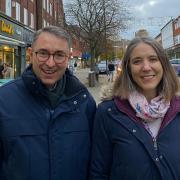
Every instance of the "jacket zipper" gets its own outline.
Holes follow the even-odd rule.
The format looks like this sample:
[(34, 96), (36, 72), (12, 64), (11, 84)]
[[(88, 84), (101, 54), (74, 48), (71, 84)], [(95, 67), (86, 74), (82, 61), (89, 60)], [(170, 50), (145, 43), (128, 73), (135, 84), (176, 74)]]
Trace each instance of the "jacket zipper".
[(49, 166), (49, 176), (50, 180), (53, 179), (52, 173), (53, 175), (52, 168), (52, 154), (51, 147), (52, 149), (51, 144), (51, 135), (50, 131), (52, 120), (53, 115), (54, 113), (54, 109), (51, 109), (49, 110), (50, 114), (49, 124), (48, 131), (48, 144), (49, 148), (48, 146), (49, 152), (49, 163), (50, 161)]
[(157, 151), (158, 149), (157, 140), (154, 136), (153, 138), (153, 142), (154, 150)]

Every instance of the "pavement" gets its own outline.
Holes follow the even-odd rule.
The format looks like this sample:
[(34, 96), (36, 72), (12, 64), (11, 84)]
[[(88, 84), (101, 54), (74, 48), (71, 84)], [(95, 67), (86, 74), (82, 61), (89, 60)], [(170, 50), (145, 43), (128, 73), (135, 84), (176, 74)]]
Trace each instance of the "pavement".
[(99, 81), (97, 82), (96, 80), (95, 85), (94, 87), (89, 87), (89, 78), (88, 78), (90, 70), (89, 68), (80, 69), (82, 68), (78, 69), (77, 70), (74, 74), (88, 89), (90, 93), (91, 93), (95, 100), (98, 105), (101, 101), (100, 98), (100, 94), (102, 87), (108, 83), (108, 79), (106, 74), (100, 74), (99, 77)]

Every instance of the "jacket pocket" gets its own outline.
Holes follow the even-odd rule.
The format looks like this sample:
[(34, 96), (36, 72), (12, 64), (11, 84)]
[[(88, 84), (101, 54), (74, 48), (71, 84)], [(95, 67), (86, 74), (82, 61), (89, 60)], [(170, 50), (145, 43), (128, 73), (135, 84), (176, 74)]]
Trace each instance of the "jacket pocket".
[(45, 134), (45, 130), (36, 123), (37, 119), (28, 119), (28, 116), (27, 119), (15, 118), (5, 118), (0, 120), (0, 137), (2, 144), (2, 145), (0, 150), (2, 155), (1, 170), (2, 177), (4, 177), (4, 179), (11, 180), (29, 180), (30, 178), (31, 154), (32, 154), (31, 150), (34, 135), (35, 136), (41, 136)]

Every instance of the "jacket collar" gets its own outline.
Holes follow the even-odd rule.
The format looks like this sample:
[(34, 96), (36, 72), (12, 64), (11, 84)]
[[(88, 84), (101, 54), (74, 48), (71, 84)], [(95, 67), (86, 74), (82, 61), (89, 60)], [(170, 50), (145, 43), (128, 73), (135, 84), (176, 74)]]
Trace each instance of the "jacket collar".
[[(167, 112), (162, 122), (160, 130), (163, 128), (173, 120), (178, 112), (180, 112), (180, 96), (177, 96), (173, 98), (170, 103), (170, 107)], [(129, 103), (127, 99), (121, 99), (117, 97), (113, 99), (115, 100), (114, 101), (119, 111), (123, 112), (128, 116), (134, 121), (141, 123), (141, 119), (138, 117), (137, 117), (135, 112)]]
[[(46, 89), (42, 82), (36, 76), (33, 72), (32, 69), (32, 64), (25, 69), (25, 70), (22, 75), (22, 78), (29, 91), (34, 94), (39, 94), (43, 95), (47, 94), (45, 92)], [(67, 68), (65, 72), (66, 80), (66, 84), (64, 90), (64, 96), (65, 94), (66, 98), (70, 98), (75, 95), (77, 94), (81, 91), (85, 89), (85, 86), (73, 75), (72, 74)]]

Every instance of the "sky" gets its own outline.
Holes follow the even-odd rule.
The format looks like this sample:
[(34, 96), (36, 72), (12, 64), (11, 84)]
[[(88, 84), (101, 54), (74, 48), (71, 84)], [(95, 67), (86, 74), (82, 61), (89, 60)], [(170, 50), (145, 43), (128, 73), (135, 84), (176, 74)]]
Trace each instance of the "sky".
[(127, 30), (122, 34), (122, 38), (125, 38), (130, 39), (134, 37), (135, 32), (139, 30), (140, 29), (146, 29), (151, 37), (156, 37), (160, 32), (161, 28), (165, 26), (168, 21), (173, 18), (180, 16), (180, 0), (129, 0), (130, 8), (131, 6), (130, 11), (134, 17), (134, 21), (132, 21), (129, 30)]
[[(131, 14), (133, 18), (133, 21), (131, 21), (129, 27), (125, 32), (121, 33), (120, 34), (121, 38), (130, 39), (134, 37), (135, 32), (139, 30), (140, 29), (146, 29), (151, 37), (156, 37), (160, 32), (161, 28), (165, 26), (168, 21), (173, 18), (180, 16), (180, 0), (125, 0), (128, 1), (128, 6)], [(70, 0), (63, 0), (65, 4), (66, 3)]]

